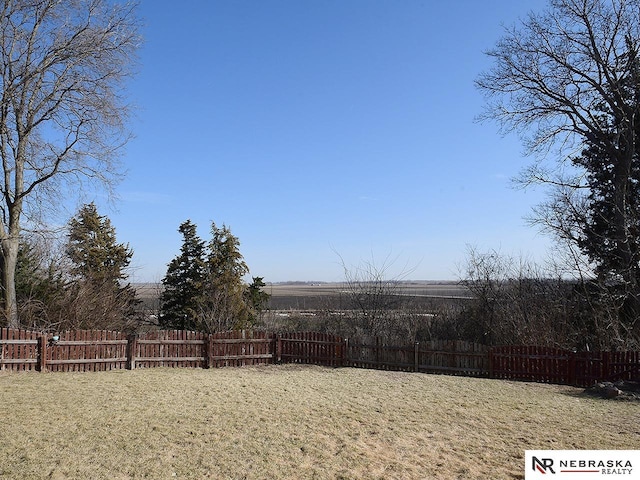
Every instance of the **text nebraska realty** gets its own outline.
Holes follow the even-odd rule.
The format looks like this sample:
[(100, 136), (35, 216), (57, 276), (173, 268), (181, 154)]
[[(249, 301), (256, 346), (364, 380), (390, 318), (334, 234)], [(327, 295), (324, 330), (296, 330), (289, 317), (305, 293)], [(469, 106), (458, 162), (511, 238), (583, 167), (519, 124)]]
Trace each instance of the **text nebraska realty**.
[(551, 473), (556, 475), (556, 468), (561, 473), (599, 473), (603, 475), (631, 475), (633, 468), (631, 460), (593, 460), (579, 459), (559, 460), (557, 465), (554, 465), (554, 460), (550, 458), (539, 458), (533, 455), (532, 460), (532, 468), (543, 474)]
[(559, 460), (559, 467), (561, 471), (572, 471), (577, 473), (577, 470), (595, 470), (602, 474), (610, 474), (631, 475), (632, 471), (632, 464), (630, 460)]

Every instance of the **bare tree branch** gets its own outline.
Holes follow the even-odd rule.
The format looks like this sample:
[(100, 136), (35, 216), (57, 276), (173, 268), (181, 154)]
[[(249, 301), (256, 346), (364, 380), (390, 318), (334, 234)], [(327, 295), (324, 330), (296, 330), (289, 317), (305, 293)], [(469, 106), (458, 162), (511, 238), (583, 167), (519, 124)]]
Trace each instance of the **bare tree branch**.
[(0, 151), (3, 173), (0, 189), (2, 218), (0, 224), (0, 243), (2, 247), (4, 303), (8, 322), (14, 326), (17, 320), (13, 287), (13, 272), (23, 216), (36, 216), (51, 203), (50, 195), (87, 180), (96, 181), (109, 189), (118, 178), (117, 153), (129, 137), (125, 126), (129, 109), (122, 95), (124, 83), (130, 74), (140, 40), (134, 3), (117, 4), (107, 0), (11, 0), (0, 4)]

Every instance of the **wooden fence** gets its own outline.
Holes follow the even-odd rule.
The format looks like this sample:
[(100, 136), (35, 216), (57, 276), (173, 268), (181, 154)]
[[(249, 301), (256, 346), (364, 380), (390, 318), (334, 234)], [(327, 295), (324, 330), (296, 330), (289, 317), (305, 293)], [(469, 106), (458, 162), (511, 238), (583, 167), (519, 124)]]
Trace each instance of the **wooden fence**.
[(26, 371), (43, 370), (43, 358), (40, 354), (43, 350), (42, 343), (46, 343), (46, 337), (36, 332), (2, 328), (0, 331), (0, 370)]
[(459, 341), (432, 341), (406, 346), (390, 346), (384, 344), (377, 338), (374, 344), (368, 344), (352, 341), (347, 341), (348, 349), (347, 357), (349, 366), (377, 369), (411, 371), (429, 373), (442, 373), (459, 374), (467, 376), (488, 376), (488, 355), (489, 347), (469, 342)]
[(640, 352), (575, 352), (554, 348), (535, 346), (512, 346), (490, 347), (462, 341), (433, 341), (404, 346), (389, 346), (378, 340), (368, 343), (315, 332), (273, 333), (254, 331), (236, 331), (211, 334), (182, 331), (157, 331), (128, 336), (120, 332), (79, 330), (60, 333), (56, 335), (3, 328), (0, 332), (0, 370), (23, 371), (94, 371), (162, 367), (186, 367), (209, 368), (277, 363), (299, 363), (338, 367), (342, 366), (430, 373), (441, 373), (515, 380), (585, 386), (604, 380), (640, 380)]
[(128, 360), (128, 337), (122, 332), (77, 330), (58, 333), (58, 338), (54, 340), (53, 336), (42, 335), (39, 340), (40, 351), (38, 353), (39, 363), (38, 368), (42, 371), (99, 371), (126, 368)]
[(301, 363), (335, 367), (346, 366), (348, 357), (344, 339), (335, 335), (313, 332), (295, 332), (295, 333), (276, 334), (277, 345), (276, 346), (277, 355), (275, 361), (285, 363)]
[(255, 332), (242, 330), (210, 334), (200, 332), (178, 331), (157, 331), (135, 336), (129, 337), (130, 351), (130, 356), (128, 368), (180, 367), (218, 368), (217, 367), (254, 365), (272, 362), (273, 356), (273, 344), (274, 340), (271, 335), (265, 332)]
[(525, 346), (502, 346), (489, 349), (489, 377), (546, 383), (565, 384), (579, 386), (589, 386), (598, 381), (633, 380), (640, 380), (640, 352), (575, 352), (549, 347)]

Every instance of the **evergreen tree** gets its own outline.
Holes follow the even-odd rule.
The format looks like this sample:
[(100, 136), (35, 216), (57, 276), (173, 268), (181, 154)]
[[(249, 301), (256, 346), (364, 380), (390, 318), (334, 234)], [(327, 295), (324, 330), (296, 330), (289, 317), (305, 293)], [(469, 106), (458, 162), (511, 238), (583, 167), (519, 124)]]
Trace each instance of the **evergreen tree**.
[(262, 290), (265, 285), (263, 277), (252, 277), (252, 282), (247, 287), (247, 299), (253, 311), (252, 318), (252, 323), (257, 323), (258, 317), (265, 309), (270, 299), (270, 295)]
[(242, 328), (250, 326), (253, 315), (252, 309), (246, 298), (246, 286), (242, 278), (250, 271), (239, 250), (240, 243), (238, 238), (234, 236), (226, 225), (219, 227), (212, 223), (211, 230), (212, 238), (208, 245), (206, 295), (207, 301), (202, 313), (203, 326), (205, 330), (214, 331)]
[(601, 308), (605, 307), (615, 322), (607, 322), (607, 332), (615, 332), (614, 336), (620, 338), (630, 338), (635, 324), (636, 336), (640, 333), (639, 325), (636, 321), (640, 312), (640, 150), (637, 145), (640, 134), (640, 122), (627, 123), (625, 116), (629, 110), (633, 111), (632, 117), (640, 115), (640, 60), (637, 53), (640, 48), (627, 38), (627, 52), (619, 57), (619, 77), (614, 86), (607, 85), (603, 87), (608, 94), (618, 96), (626, 107), (624, 111), (612, 109), (610, 105), (600, 102), (594, 105), (594, 114), (600, 127), (600, 132), (587, 134), (581, 154), (571, 159), (573, 164), (584, 172), (583, 180), (584, 194), (568, 209), (578, 246), (594, 267), (598, 289), (589, 288), (588, 292), (593, 304)]
[(188, 220), (180, 225), (179, 230), (183, 237), (183, 242), (180, 254), (169, 263), (166, 275), (162, 281), (164, 288), (161, 298), (161, 306), (160, 325), (165, 328), (192, 330), (197, 330), (203, 299), (206, 276), (205, 243), (198, 237), (195, 224)]
[(133, 253), (128, 245), (117, 243), (115, 230), (109, 218), (99, 215), (95, 203), (82, 206), (77, 216), (69, 222), (69, 239), (67, 249), (67, 253), (73, 264), (71, 271), (73, 276), (98, 283), (103, 283), (107, 282), (119, 287), (119, 282), (127, 279), (126, 269), (130, 263)]
[(100, 328), (129, 329), (134, 328), (133, 322), (137, 301), (134, 289), (128, 284), (122, 284), (128, 277), (126, 270), (130, 263), (133, 253), (127, 244), (117, 243), (115, 229), (107, 217), (99, 215), (94, 203), (82, 206), (76, 217), (69, 222), (69, 232), (66, 252), (72, 264), (70, 269), (71, 277), (69, 314), (73, 328)]
[(16, 292), (18, 299), (30, 297), (38, 290), (42, 280), (40, 259), (35, 246), (24, 238), (20, 243), (17, 260), (16, 271)]
[(57, 323), (62, 315), (66, 315), (65, 303), (67, 283), (64, 277), (63, 267), (60, 266), (60, 259), (53, 258), (49, 249), (31, 238), (21, 238), (16, 269), (16, 296), (19, 309), (19, 318), (21, 326), (32, 329), (46, 329)]
[(219, 227), (212, 223), (211, 230), (212, 239), (206, 244), (197, 236), (196, 226), (188, 220), (178, 228), (184, 237), (180, 255), (170, 262), (166, 275), (163, 280), (164, 290), (161, 296), (161, 312), (160, 325), (164, 328), (184, 329), (211, 332), (250, 327), (256, 324), (258, 311), (264, 307), (268, 296), (259, 289), (264, 285), (261, 277), (255, 277), (253, 283), (248, 286), (242, 278), (250, 272), (239, 250), (240, 242), (226, 225)]

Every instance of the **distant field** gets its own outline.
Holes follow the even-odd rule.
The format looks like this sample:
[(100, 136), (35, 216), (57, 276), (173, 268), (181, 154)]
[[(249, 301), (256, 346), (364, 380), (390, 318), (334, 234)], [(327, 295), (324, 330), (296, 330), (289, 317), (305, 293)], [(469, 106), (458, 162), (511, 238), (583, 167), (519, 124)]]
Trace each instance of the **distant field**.
[[(404, 295), (437, 298), (471, 298), (471, 292), (465, 287), (456, 283), (409, 282), (405, 282), (393, 288), (393, 293)], [(289, 283), (268, 284), (263, 290), (275, 297), (280, 296), (298, 296), (305, 297), (343, 294), (349, 290), (344, 283), (323, 283), (311, 284)]]
[[(345, 284), (340, 282), (332, 283), (310, 283), (293, 282), (289, 283), (278, 283), (268, 284), (263, 290), (274, 296), (310, 296), (335, 295), (347, 290)], [(424, 282), (407, 282), (403, 283), (394, 291), (404, 295), (426, 296), (439, 298), (446, 297), (455, 297), (470, 298), (471, 294), (467, 288), (454, 282)], [(145, 298), (157, 296), (162, 289), (162, 285), (157, 283), (139, 283), (133, 285), (139, 296)]]
[[(301, 310), (317, 310), (329, 307), (337, 309), (353, 308), (348, 299), (349, 289), (344, 283), (322, 283), (312, 284), (290, 283), (268, 284), (263, 290), (271, 295), (269, 307), (274, 310), (284, 310), (288, 309)], [(435, 301), (439, 304), (448, 303), (457, 303), (473, 297), (466, 287), (452, 283), (416, 282), (404, 282), (392, 287), (393, 295), (400, 295), (408, 299), (410, 296), (414, 305), (423, 305), (425, 310), (431, 310)]]
[(3, 407), (0, 412), (0, 478), (13, 479), (181, 479), (523, 479), (525, 449), (640, 449), (639, 406), (633, 403), (592, 398), (571, 387), (422, 374), (286, 365), (206, 370), (194, 369), (158, 369), (87, 373), (27, 374), (0, 374)]
[(137, 294), (139, 298), (144, 299), (154, 299), (158, 298), (162, 290), (162, 284), (158, 283), (136, 283), (132, 285), (135, 289)]
[[(323, 309), (330, 303), (335, 307), (340, 308), (340, 297), (346, 298), (348, 290), (344, 283), (314, 283), (293, 282), (269, 284), (262, 289), (272, 296), (269, 308), (277, 310), (286, 309)], [(455, 302), (471, 298), (473, 294), (465, 287), (453, 282), (438, 282), (416, 281), (414, 282), (404, 282), (393, 289), (394, 294), (413, 297), (426, 305), (432, 300)], [(158, 298), (162, 288), (161, 284), (151, 283), (133, 284), (136, 289), (139, 298), (148, 306), (158, 308)]]

